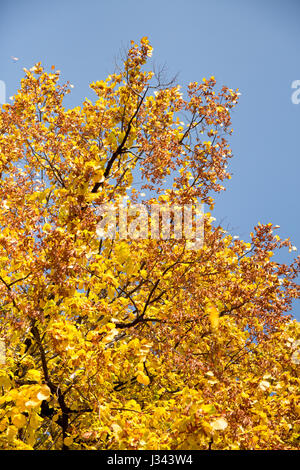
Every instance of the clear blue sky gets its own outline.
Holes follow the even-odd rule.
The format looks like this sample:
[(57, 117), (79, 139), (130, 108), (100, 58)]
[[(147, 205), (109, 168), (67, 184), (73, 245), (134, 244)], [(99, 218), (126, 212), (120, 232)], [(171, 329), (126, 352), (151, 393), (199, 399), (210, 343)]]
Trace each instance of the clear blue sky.
[[(234, 176), (227, 185), (227, 191), (217, 198), (217, 204), (213, 215), (235, 234), (246, 240), (257, 221), (281, 225), (278, 234), (283, 237), (289, 237), (300, 250), (299, 191), (299, 161), (300, 106), (292, 103), (292, 82), (300, 79), (300, 0), (150, 0), (114, 0), (109, 2), (100, 0), (0, 0), (0, 80), (5, 81), (7, 97), (15, 93), (23, 73), (22, 68), (31, 66), (38, 61), (49, 67), (53, 64), (62, 71), (63, 79), (71, 81), (75, 86), (67, 104), (73, 106), (80, 104), (85, 97), (93, 98), (93, 93), (88, 87), (90, 82), (104, 78), (114, 70), (115, 61), (121, 48), (126, 47), (131, 39), (138, 41), (143, 36), (148, 36), (154, 48), (153, 58), (157, 64), (166, 64), (170, 76), (179, 72), (178, 82), (183, 85), (214, 75), (218, 84), (240, 89), (242, 95), (233, 116), (234, 134), (230, 140), (234, 156), (229, 167)], [(291, 262), (292, 256), (286, 249), (278, 259), (282, 262)], [(300, 319), (300, 307), (297, 301), (293, 313)], [(20, 58), (16, 63), (11, 56)]]

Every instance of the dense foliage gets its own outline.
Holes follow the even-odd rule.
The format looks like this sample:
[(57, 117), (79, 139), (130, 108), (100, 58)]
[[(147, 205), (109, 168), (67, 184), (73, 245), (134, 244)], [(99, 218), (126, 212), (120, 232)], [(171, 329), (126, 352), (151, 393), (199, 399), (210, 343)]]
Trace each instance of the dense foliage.
[(213, 193), (223, 190), (222, 182), (230, 177), (226, 164), (232, 155), (226, 138), (232, 132), (230, 113), (238, 100), (238, 91), (224, 87), (217, 92), (215, 77), (189, 84), (184, 95), (174, 83), (164, 84), (162, 75), (143, 70), (152, 49), (145, 37), (138, 45), (132, 43), (122, 68), (104, 81), (91, 83), (97, 98), (72, 109), (63, 108), (63, 97), (70, 92), (70, 84), (59, 85), (59, 72), (53, 68), (48, 74), (39, 63), (27, 71), (11, 104), (3, 104), (0, 115), (0, 226), (0, 335), (5, 341), (6, 355), (0, 370), (0, 445), (2, 449), (298, 449), (300, 440), (299, 363), (296, 347), (300, 334), (300, 324), (287, 314), (300, 291), (296, 281), (300, 266), (298, 257), (292, 265), (280, 264), (272, 260), (274, 252), (283, 247), (295, 250), (289, 240), (281, 240), (272, 224), (259, 224), (253, 229), (250, 243), (236, 239), (213, 221), (211, 213), (205, 211), (203, 247), (189, 251), (186, 239), (119, 239), (101, 238), (97, 229), (100, 219), (98, 208), (105, 203), (119, 203), (129, 196), (129, 205), (140, 200), (139, 187), (150, 195), (145, 205), (155, 202), (181, 205), (202, 202), (213, 211)]

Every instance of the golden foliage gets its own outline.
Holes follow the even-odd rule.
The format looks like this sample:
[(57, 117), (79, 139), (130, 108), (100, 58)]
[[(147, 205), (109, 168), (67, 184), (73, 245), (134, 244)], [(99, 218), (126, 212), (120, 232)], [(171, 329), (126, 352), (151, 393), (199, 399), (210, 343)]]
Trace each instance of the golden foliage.
[(0, 115), (0, 226), (0, 336), (6, 347), (0, 366), (0, 447), (6, 449), (299, 449), (300, 428), (299, 405), (299, 361), (295, 360), (295, 345), (299, 344), (300, 326), (286, 314), (299, 292), (295, 279), (299, 269), (299, 258), (290, 266), (276, 263), (271, 255), (284, 246), (292, 249), (291, 243), (273, 234), (273, 224), (259, 224), (251, 235), (251, 243), (236, 240), (219, 226), (214, 228), (210, 213), (205, 214), (205, 240), (202, 248), (187, 251), (186, 239), (152, 240), (99, 239), (97, 209), (106, 202), (120, 204), (127, 192), (133, 202), (139, 200), (135, 181), (142, 175), (145, 190), (162, 202), (170, 204), (194, 204), (199, 200), (214, 208), (213, 193), (224, 189), (221, 183), (230, 177), (226, 164), (232, 155), (225, 136), (231, 133), (230, 111), (238, 101), (238, 92), (224, 87), (217, 92), (215, 78), (189, 84), (184, 98), (177, 84), (163, 85), (160, 77), (144, 69), (152, 49), (146, 37), (138, 44), (132, 43), (121, 71), (91, 85), (96, 95), (95, 101), (85, 100), (80, 108), (64, 109), (62, 100), (70, 91), (69, 84), (59, 85), (59, 71), (46, 72), (40, 63), (26, 71), (12, 104), (3, 105)]

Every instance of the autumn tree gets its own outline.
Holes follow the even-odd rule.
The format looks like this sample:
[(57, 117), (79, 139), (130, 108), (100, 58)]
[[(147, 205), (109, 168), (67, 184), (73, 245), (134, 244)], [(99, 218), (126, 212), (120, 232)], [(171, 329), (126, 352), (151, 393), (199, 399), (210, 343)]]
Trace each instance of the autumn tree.
[(204, 213), (204, 243), (197, 249), (189, 249), (187, 238), (122, 238), (118, 232), (111, 238), (99, 235), (100, 209), (104, 204), (119, 204), (128, 195), (128, 206), (140, 200), (140, 189), (147, 192), (146, 208), (152, 203), (181, 206), (202, 203), (212, 212), (215, 193), (223, 190), (222, 182), (231, 177), (226, 165), (232, 156), (228, 143), (231, 132), (231, 111), (238, 101), (238, 91), (225, 87), (217, 90), (215, 77), (189, 84), (183, 94), (175, 83), (164, 84), (160, 75), (144, 69), (152, 50), (146, 37), (138, 45), (132, 42), (122, 68), (105, 80), (92, 83), (95, 101), (86, 100), (79, 107), (64, 109), (63, 99), (70, 91), (70, 84), (59, 85), (59, 71), (46, 72), (40, 63), (26, 71), (12, 103), (2, 105), (0, 116), (0, 226), (0, 334), (7, 348), (0, 372), (0, 447), (7, 449), (299, 449), (300, 426), (299, 387), (299, 324), (288, 313), (300, 290), (296, 282), (300, 265), (298, 257), (291, 265), (277, 263), (273, 256), (278, 248), (294, 249), (290, 241), (280, 239), (272, 223), (258, 224), (253, 230), (250, 242), (239, 241), (214, 222), (210, 212)]

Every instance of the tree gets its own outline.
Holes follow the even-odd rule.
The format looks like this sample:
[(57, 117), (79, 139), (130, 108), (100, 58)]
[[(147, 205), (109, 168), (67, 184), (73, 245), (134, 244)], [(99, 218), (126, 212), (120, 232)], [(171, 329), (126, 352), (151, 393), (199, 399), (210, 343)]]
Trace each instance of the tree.
[(1, 335), (6, 345), (6, 359), (0, 370), (0, 442), (4, 449), (299, 449), (299, 363), (296, 346), (300, 335), (300, 325), (288, 313), (292, 300), (300, 296), (296, 280), (300, 265), (299, 256), (290, 266), (272, 261), (273, 252), (283, 247), (294, 249), (289, 240), (281, 240), (272, 224), (258, 224), (251, 234), (251, 243), (235, 239), (220, 226), (214, 226), (210, 212), (204, 214), (204, 242), (201, 247), (191, 250), (185, 237), (164, 239), (122, 239), (118, 231), (114, 239), (99, 236), (100, 208), (106, 203), (119, 204), (127, 193), (132, 204), (140, 199), (135, 180), (142, 178), (143, 187), (151, 196), (144, 205), (149, 209), (151, 203), (174, 205), (205, 203), (213, 209), (213, 194), (225, 188), (220, 184), (231, 176), (225, 167), (232, 155), (226, 138), (232, 132), (230, 112), (238, 100), (238, 91), (224, 87), (217, 91), (215, 77), (188, 85), (185, 99), (175, 83), (164, 84), (159, 74), (143, 70), (152, 49), (146, 37), (137, 45), (132, 42), (121, 71), (90, 85), (96, 94), (95, 102), (86, 99), (80, 108), (64, 109), (63, 97), (70, 92), (70, 84), (59, 85), (59, 71), (45, 72), (40, 63), (27, 70), (12, 104), (3, 104), (0, 116), (1, 212), (0, 256)]

